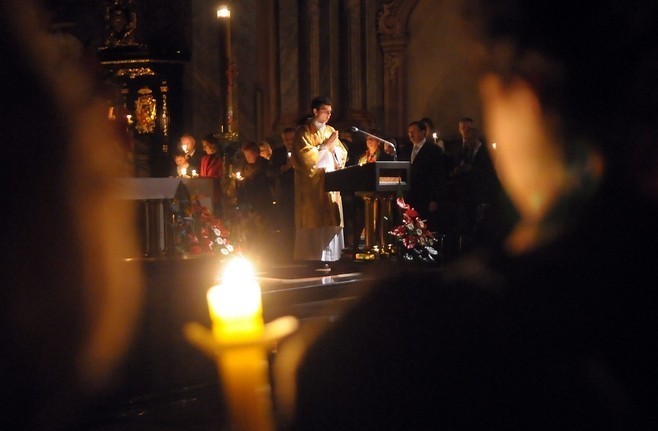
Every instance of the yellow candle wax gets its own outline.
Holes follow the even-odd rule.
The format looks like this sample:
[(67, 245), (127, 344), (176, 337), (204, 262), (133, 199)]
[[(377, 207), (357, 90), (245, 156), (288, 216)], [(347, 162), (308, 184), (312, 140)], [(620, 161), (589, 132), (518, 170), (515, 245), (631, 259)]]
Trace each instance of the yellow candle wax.
[(230, 429), (234, 431), (270, 431), (274, 429), (272, 415), (271, 399), (266, 352), (261, 346), (249, 346), (224, 351), (219, 353), (219, 360), (218, 364), (229, 413)]
[(262, 314), (262, 304), (260, 287), (254, 277), (253, 270), (249, 262), (241, 258), (235, 258), (228, 263), (220, 283), (210, 288), (208, 295), (210, 314), (213, 324), (213, 332), (218, 342), (223, 344), (232, 343), (238, 343), (258, 339), (262, 336), (264, 325)]
[(267, 351), (261, 342), (264, 328), (260, 287), (254, 277), (252, 268), (246, 260), (237, 258), (229, 262), (225, 270), (221, 283), (212, 287), (208, 292), (208, 298), (213, 334), (220, 347), (218, 355), (218, 366), (229, 410), (231, 429), (236, 430), (268, 431), (273, 429), (268, 371)]

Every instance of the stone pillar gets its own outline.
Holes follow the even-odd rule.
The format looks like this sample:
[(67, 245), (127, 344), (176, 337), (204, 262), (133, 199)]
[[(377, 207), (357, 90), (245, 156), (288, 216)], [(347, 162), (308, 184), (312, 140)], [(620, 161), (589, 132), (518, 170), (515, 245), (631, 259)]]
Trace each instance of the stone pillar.
[(396, 135), (406, 132), (407, 118), (407, 95), (406, 50), (408, 43), (407, 25), (409, 17), (418, 0), (394, 0), (385, 4), (378, 17), (378, 26), (379, 40), (384, 56), (384, 129), (390, 134)]
[(371, 121), (366, 113), (367, 81), (365, 77), (364, 47), (365, 43), (362, 30), (363, 22), (363, 12), (361, 0), (345, 0), (344, 5), (345, 10), (343, 28), (346, 44), (346, 50), (344, 70), (346, 80), (345, 87), (345, 99), (346, 121), (351, 124), (355, 124), (367, 128), (372, 126)]
[[(276, 80), (278, 91), (275, 96), (278, 107), (278, 116), (275, 128), (279, 129), (296, 124), (300, 115), (300, 108), (303, 104), (300, 100), (300, 54), (301, 46), (298, 41), (304, 36), (299, 26), (299, 9), (297, 0), (279, 0), (277, 14), (278, 57), (274, 67), (278, 69)], [(305, 100), (304, 106), (309, 103)], [(305, 108), (304, 112), (309, 110)]]
[[(320, 71), (320, 58), (322, 53), (320, 35), (320, 7), (319, 0), (308, 0), (305, 17), (307, 21), (305, 28), (305, 34), (301, 36), (306, 38), (308, 45), (306, 55), (302, 58), (307, 58), (306, 71), (308, 82), (308, 93), (313, 97), (319, 95), (321, 91), (320, 80), (321, 76)], [(311, 100), (303, 102), (307, 105), (305, 112), (308, 112), (310, 108), (308, 106)]]

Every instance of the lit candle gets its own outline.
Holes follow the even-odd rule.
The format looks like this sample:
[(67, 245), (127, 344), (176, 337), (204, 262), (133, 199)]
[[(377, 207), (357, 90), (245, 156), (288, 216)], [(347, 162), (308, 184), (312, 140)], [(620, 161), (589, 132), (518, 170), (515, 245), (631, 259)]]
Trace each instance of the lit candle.
[(193, 169), (192, 172), (192, 177), (196, 177), (197, 175), (197, 171)]
[(221, 5), (217, 10), (217, 17), (220, 18), (230, 18), (230, 9), (225, 5)]
[(268, 431), (274, 429), (271, 414), (270, 389), (268, 374), (267, 352), (262, 343), (264, 328), (260, 287), (255, 279), (253, 270), (249, 262), (241, 258), (236, 258), (227, 263), (221, 283), (210, 288), (207, 295), (214, 338), (221, 347), (218, 353), (219, 370), (229, 410), (232, 430)]
[(187, 168), (183, 167), (182, 169), (181, 167), (181, 176), (184, 176), (182, 177), (186, 176), (187, 172)]
[(221, 283), (210, 288), (208, 292), (208, 299), (213, 326), (213, 332), (218, 340), (222, 344), (255, 340), (260, 339), (264, 326), (262, 315), (262, 308), (260, 287), (255, 279), (253, 269), (248, 261), (242, 258), (234, 258), (227, 263)]
[(182, 146), (181, 147), (184, 153), (187, 153), (187, 144), (182, 144)]

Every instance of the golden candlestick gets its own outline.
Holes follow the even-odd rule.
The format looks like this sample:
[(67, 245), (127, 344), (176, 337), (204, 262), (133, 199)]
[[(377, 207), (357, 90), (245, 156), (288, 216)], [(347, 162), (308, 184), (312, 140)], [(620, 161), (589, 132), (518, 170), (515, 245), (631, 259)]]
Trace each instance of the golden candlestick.
[(225, 35), (226, 47), (226, 60), (227, 64), (226, 77), (227, 86), (226, 91), (226, 108), (224, 124), (220, 126), (220, 132), (215, 135), (222, 140), (229, 142), (237, 142), (238, 138), (238, 133), (235, 126), (233, 103), (234, 81), (236, 73), (232, 54), (231, 31), (231, 12), (228, 6), (224, 5), (217, 8), (217, 18), (225, 20), (226, 31)]

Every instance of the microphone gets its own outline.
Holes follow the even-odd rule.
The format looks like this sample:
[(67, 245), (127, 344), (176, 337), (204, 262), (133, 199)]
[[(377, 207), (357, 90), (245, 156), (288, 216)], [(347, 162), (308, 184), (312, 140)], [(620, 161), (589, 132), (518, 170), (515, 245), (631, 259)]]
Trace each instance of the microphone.
[(351, 131), (356, 133), (357, 132), (373, 138), (385, 144), (386, 144), (390, 145), (393, 149), (395, 157), (397, 157), (397, 149), (394, 143), (391, 142), (377, 136), (364, 131), (352, 125), (351, 130)]

